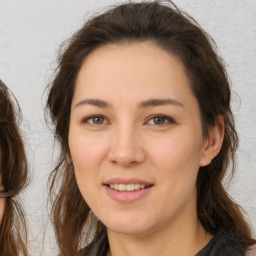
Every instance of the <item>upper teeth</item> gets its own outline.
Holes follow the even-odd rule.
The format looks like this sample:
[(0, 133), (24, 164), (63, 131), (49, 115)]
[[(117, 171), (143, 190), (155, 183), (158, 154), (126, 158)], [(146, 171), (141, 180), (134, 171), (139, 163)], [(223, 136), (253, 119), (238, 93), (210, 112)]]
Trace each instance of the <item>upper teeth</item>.
[(110, 184), (110, 188), (120, 191), (132, 191), (142, 189), (146, 188), (145, 187), (145, 185), (141, 184)]

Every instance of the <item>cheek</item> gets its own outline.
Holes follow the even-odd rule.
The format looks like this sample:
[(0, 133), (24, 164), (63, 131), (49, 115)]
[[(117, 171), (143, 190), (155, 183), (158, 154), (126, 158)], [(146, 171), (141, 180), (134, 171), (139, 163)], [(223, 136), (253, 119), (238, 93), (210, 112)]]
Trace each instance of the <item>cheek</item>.
[(202, 153), (200, 140), (194, 139), (193, 136), (173, 136), (169, 138), (165, 138), (162, 140), (154, 141), (154, 146), (150, 146), (150, 154), (152, 158), (156, 165), (168, 167), (178, 167), (176, 168), (188, 167), (189, 169), (198, 168), (200, 161)]
[(74, 167), (75, 174), (78, 186), (83, 197), (89, 203), (91, 197), (95, 197), (96, 190), (101, 184), (100, 177), (100, 171), (103, 159), (104, 159), (106, 150), (102, 139), (98, 136), (88, 135), (83, 132), (79, 131), (71, 130), (69, 137), (69, 146), (70, 152)]
[(98, 165), (104, 154), (104, 146), (103, 141), (96, 137), (90, 135), (75, 133), (77, 132), (72, 132), (69, 136), (69, 147), (73, 163), (79, 168), (76, 169), (80, 171), (84, 171), (87, 169), (89, 170), (95, 166)]
[(89, 199), (93, 196), (94, 190), (94, 186), (91, 185), (96, 183), (95, 182), (96, 175), (94, 165), (95, 167), (95, 158), (93, 157), (93, 153), (96, 149), (89, 143), (91, 142), (82, 137), (84, 136), (79, 136), (77, 132), (72, 132), (69, 136), (69, 147), (72, 160), (74, 168), (75, 175), (78, 187), (82, 196), (87, 203), (90, 203), (91, 199)]
[(178, 198), (184, 193), (191, 193), (192, 190), (194, 190), (198, 172), (200, 163), (201, 155), (202, 154), (200, 140), (198, 141), (190, 136), (186, 137), (182, 136), (175, 136), (175, 138), (171, 138), (167, 141), (165, 140), (151, 148), (151, 155), (152, 163), (157, 173), (158, 178), (160, 183), (162, 183), (162, 189), (167, 193), (174, 195), (174, 198)]

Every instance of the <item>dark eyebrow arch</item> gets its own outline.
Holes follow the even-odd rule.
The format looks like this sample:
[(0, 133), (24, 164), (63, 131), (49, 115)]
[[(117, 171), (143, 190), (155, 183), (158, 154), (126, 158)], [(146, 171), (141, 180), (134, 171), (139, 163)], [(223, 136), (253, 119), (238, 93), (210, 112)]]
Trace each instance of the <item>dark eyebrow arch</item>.
[(167, 99), (152, 99), (141, 102), (139, 105), (141, 107), (158, 106), (170, 104), (172, 105), (184, 107), (184, 105), (178, 101), (173, 99), (169, 99), (169, 98)]
[(85, 99), (81, 101), (75, 105), (75, 108), (83, 105), (92, 105), (97, 107), (104, 108), (110, 107), (112, 106), (108, 103), (102, 100), (96, 99)]

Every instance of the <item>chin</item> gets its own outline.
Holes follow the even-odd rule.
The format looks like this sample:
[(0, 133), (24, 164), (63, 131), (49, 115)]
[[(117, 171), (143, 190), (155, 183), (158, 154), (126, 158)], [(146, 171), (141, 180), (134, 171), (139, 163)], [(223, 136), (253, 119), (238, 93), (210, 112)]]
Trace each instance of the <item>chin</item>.
[(146, 233), (152, 228), (152, 225), (149, 224), (149, 221), (145, 220), (145, 218), (140, 220), (138, 217), (132, 218), (127, 217), (123, 216), (124, 217), (117, 217), (113, 219), (109, 220), (104, 223), (108, 230), (111, 230), (112, 232), (129, 235), (137, 235), (141, 234)]
[(127, 235), (139, 235), (147, 233), (148, 229), (144, 227), (145, 228), (139, 227), (135, 224), (133, 222), (133, 226), (129, 225), (121, 227), (120, 226), (116, 226), (108, 227), (107, 225), (107, 229), (113, 231), (111, 232)]

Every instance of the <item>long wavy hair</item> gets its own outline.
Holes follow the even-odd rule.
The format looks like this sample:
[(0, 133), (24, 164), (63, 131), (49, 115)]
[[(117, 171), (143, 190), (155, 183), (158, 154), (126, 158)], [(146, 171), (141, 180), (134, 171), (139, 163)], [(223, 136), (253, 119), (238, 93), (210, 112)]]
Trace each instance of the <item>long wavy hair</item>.
[(2, 177), (2, 183), (4, 190), (0, 191), (0, 197), (5, 199), (5, 205), (2, 219), (0, 225), (0, 255), (9, 256), (16, 256), (20, 255), (24, 256), (28, 256), (27, 245), (27, 232), (25, 215), (19, 198), (17, 198), (18, 194), (26, 187), (28, 179), (28, 170), (24, 146), (18, 125), (19, 123), (20, 109), (13, 95), (12, 98), (6, 85), (0, 80), (0, 173)]
[(117, 44), (133, 42), (150, 42), (164, 50), (179, 57), (183, 63), (191, 83), (192, 90), (200, 106), (203, 134), (207, 138), (209, 128), (215, 125), (218, 117), (222, 115), (225, 126), (225, 132), (223, 144), (219, 153), (208, 166), (200, 167), (197, 180), (197, 212), (199, 220), (206, 231), (213, 235), (222, 230), (231, 232), (240, 237), (245, 248), (255, 243), (241, 209), (230, 197), (223, 186), (223, 179), (229, 168), (231, 173), (234, 173), (235, 152), (238, 146), (238, 139), (230, 106), (231, 89), (223, 61), (218, 55), (214, 41), (197, 23), (194, 19), (180, 10), (170, 1), (163, 3), (156, 1), (155, 2), (129, 3), (117, 6), (91, 19), (68, 41), (63, 44), (59, 53), (58, 64), (53, 80), (48, 85), (49, 93), (47, 103), (47, 109), (54, 127), (55, 136), (60, 145), (60, 153), (58, 162), (50, 177), (50, 197), (52, 201), (52, 219), (60, 252), (60, 255), (74, 255), (90, 239), (97, 240), (101, 231), (106, 228), (100, 221), (96, 221), (90, 213), (90, 209), (82, 197), (77, 185), (70, 157), (68, 141), (71, 101), (73, 96), (76, 77), (83, 62), (90, 53), (97, 48), (109, 44)]

